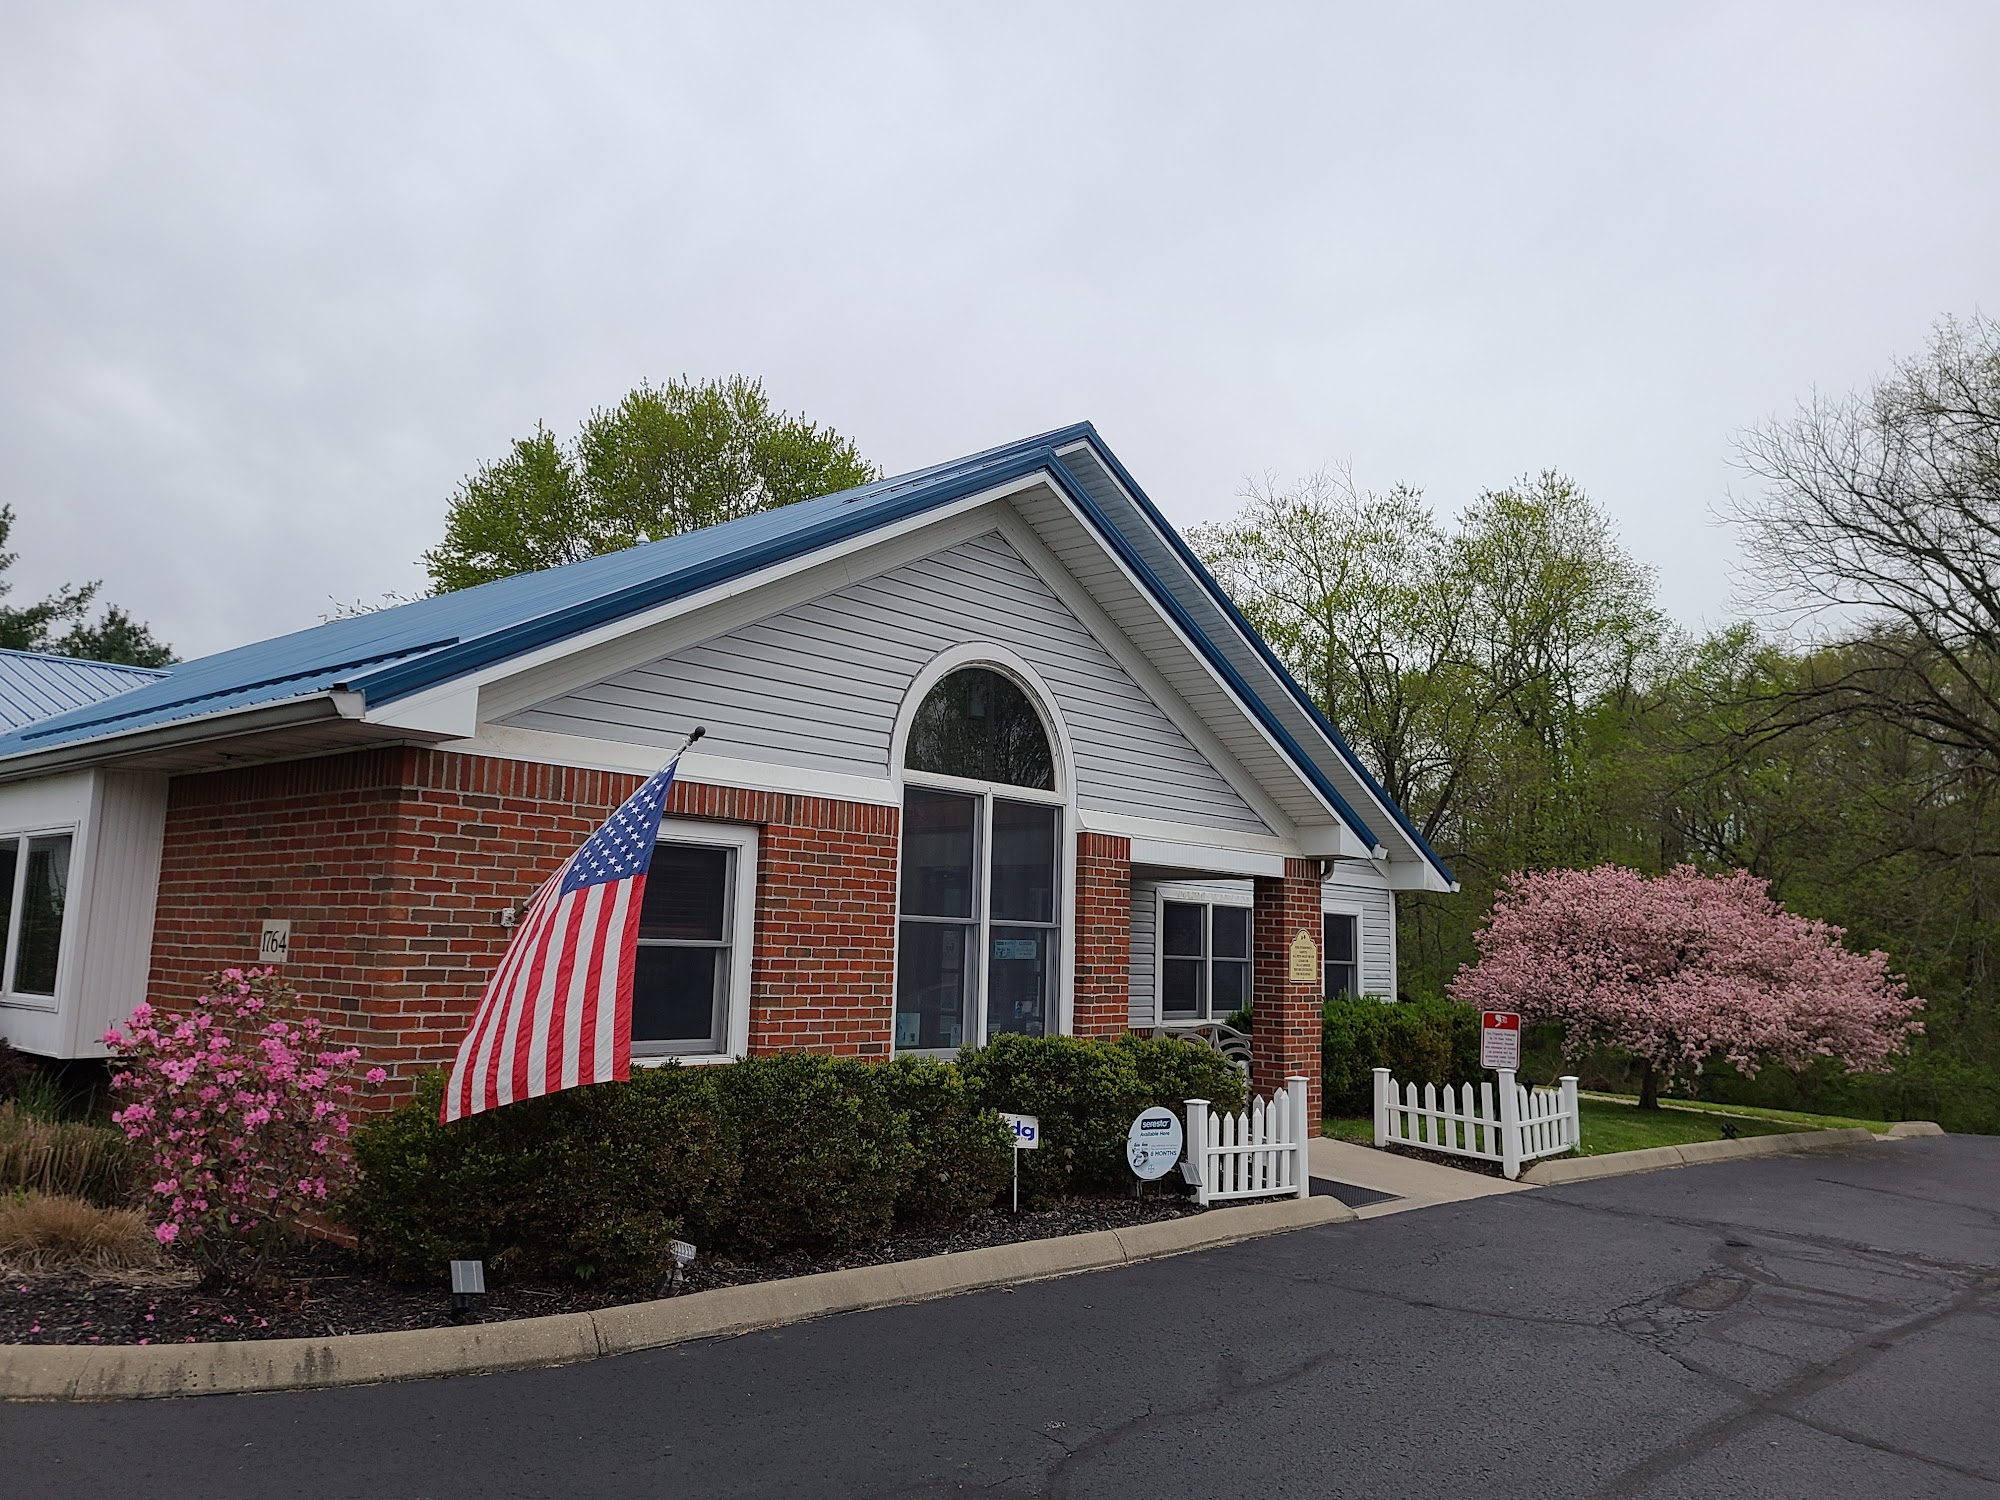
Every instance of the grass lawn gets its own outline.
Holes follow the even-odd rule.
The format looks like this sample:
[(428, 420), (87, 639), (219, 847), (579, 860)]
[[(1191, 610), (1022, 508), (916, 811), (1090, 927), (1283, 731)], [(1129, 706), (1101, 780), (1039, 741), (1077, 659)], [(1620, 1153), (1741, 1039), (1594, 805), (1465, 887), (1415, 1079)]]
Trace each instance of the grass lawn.
[[(1882, 1123), (1755, 1108), (1676, 1102), (1657, 1111), (1640, 1111), (1635, 1103), (1609, 1096), (1584, 1096), (1579, 1099), (1582, 1144), (1578, 1155), (1593, 1156), (1652, 1147), (1724, 1139), (1723, 1122), (1733, 1124), (1738, 1138), (1791, 1131), (1861, 1126), (1879, 1131), (1888, 1128)], [(1363, 1144), (1373, 1144), (1373, 1118), (1331, 1118), (1323, 1123), (1323, 1134)]]
[[(1778, 1122), (1794, 1130), (1848, 1128), (1865, 1128), (1876, 1133), (1888, 1131), (1891, 1123), (1883, 1121), (1746, 1106), (1674, 1099), (1662, 1101), (1663, 1109), (1695, 1112)], [(1635, 1096), (1592, 1093), (1583, 1096), (1585, 1102), (1596, 1100), (1626, 1103), (1635, 1103)]]

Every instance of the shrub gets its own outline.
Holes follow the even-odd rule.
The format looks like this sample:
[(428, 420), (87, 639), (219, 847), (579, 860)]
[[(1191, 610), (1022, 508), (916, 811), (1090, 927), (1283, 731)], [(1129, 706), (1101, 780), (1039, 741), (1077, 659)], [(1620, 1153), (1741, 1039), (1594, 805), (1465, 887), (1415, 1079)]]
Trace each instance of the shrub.
[(907, 1146), (893, 1211), (898, 1224), (926, 1225), (955, 1222), (990, 1204), (1010, 1179), (1011, 1135), (993, 1110), (981, 1107), (974, 1099), (961, 1071), (951, 1064), (924, 1057), (902, 1056), (876, 1068), (876, 1080), (890, 1109), (899, 1117)]
[(1245, 1087), (1237, 1070), (1217, 1054), (1179, 1039), (1127, 1036), (1114, 1040), (1003, 1035), (961, 1056), (960, 1065), (973, 1096), (985, 1107), (1038, 1117), (1043, 1141), (1020, 1162), (1024, 1198), (1040, 1203), (1074, 1193), (1127, 1191), (1133, 1182), (1124, 1147), (1132, 1121), (1143, 1110), (1157, 1104), (1179, 1111), (1188, 1097), (1207, 1097), (1218, 1109), (1241, 1109)]
[(31, 1192), (0, 1196), (0, 1262), (12, 1271), (24, 1273), (86, 1269), (133, 1268), (154, 1264), (159, 1258), (160, 1248), (144, 1215), (130, 1208), (109, 1208), (74, 1197)]
[(5, 1037), (0, 1037), (0, 1101), (12, 1099), (23, 1084), (39, 1075), (40, 1071), (27, 1055), (12, 1046)]
[(1479, 1079), (1480, 1012), (1472, 1007), (1441, 999), (1408, 1000), (1391, 1004), (1366, 997), (1328, 1000), (1323, 1007), (1322, 1052), (1324, 1115), (1369, 1115), (1373, 1106), (1373, 1068), (1389, 1067), (1398, 1082), (1447, 1084)]
[(1149, 1107), (1157, 1105), (1182, 1113), (1186, 1099), (1206, 1098), (1216, 1112), (1239, 1112), (1247, 1101), (1249, 1089), (1245, 1077), (1233, 1063), (1206, 1045), (1172, 1037), (1147, 1037), (1126, 1034), (1115, 1044), (1131, 1053)]
[(519, 1276), (633, 1285), (659, 1281), (670, 1266), (669, 1241), (680, 1236), (706, 1242), (734, 1193), (740, 1168), (733, 1122), (720, 1104), (715, 1070), (671, 1066), (636, 1071), (630, 1082), (564, 1091), (442, 1125), (438, 1118), (446, 1078), (438, 1073), (421, 1079), (415, 1100), (357, 1129), (353, 1142), (359, 1182), (339, 1207), (367, 1255), (395, 1277), (435, 1280), (453, 1258), (477, 1258)]
[(84, 1199), (105, 1208), (128, 1206), (134, 1191), (133, 1154), (120, 1129), (70, 1121), (49, 1121), (22, 1111), (14, 1102), (0, 1104), (0, 1194), (23, 1191)]
[(251, 971), (223, 970), (185, 1016), (166, 1016), (142, 1002), (122, 1030), (112, 1029), (103, 1038), (122, 1064), (111, 1080), (113, 1091), (130, 1101), (111, 1117), (139, 1149), (152, 1173), (160, 1244), (184, 1242), (213, 1257), (233, 1242), (260, 1239), (321, 1208), (344, 1172), (345, 1160), (332, 1146), (349, 1133), (344, 1101), (353, 1091), (344, 1074), (359, 1058), (358, 1050), (330, 1047), (317, 1018), (287, 1019), (280, 1012), (293, 996), (272, 970)]
[(754, 1258), (791, 1248), (842, 1251), (880, 1242), (890, 1228), (908, 1151), (904, 1123), (885, 1098), (878, 1064), (802, 1052), (751, 1056), (728, 1066), (722, 1103), (736, 1125), (743, 1169), (735, 1203), (720, 1236), (723, 1247)]

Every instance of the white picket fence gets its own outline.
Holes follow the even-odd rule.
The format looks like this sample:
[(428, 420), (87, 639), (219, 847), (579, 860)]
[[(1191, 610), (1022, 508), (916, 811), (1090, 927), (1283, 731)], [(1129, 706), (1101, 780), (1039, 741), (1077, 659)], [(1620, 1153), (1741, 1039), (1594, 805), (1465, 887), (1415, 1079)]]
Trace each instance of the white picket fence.
[(1185, 1102), (1188, 1165), (1200, 1204), (1282, 1194), (1302, 1198), (1310, 1193), (1310, 1175), (1307, 1148), (1314, 1122), (1307, 1120), (1307, 1080), (1300, 1076), (1287, 1077), (1285, 1089), (1267, 1099), (1253, 1096), (1247, 1109), (1240, 1114), (1213, 1114), (1208, 1100), (1190, 1099)]
[(1573, 1150), (1580, 1140), (1576, 1076), (1564, 1076), (1556, 1089), (1521, 1087), (1511, 1070), (1498, 1070), (1497, 1111), (1495, 1083), (1482, 1080), (1475, 1099), (1473, 1085), (1444, 1086), (1441, 1101), (1436, 1085), (1424, 1084), (1421, 1097), (1414, 1082), (1399, 1089), (1388, 1068), (1374, 1070), (1374, 1133), (1376, 1146), (1398, 1144), (1499, 1162), (1507, 1179), (1516, 1179), (1524, 1162)]

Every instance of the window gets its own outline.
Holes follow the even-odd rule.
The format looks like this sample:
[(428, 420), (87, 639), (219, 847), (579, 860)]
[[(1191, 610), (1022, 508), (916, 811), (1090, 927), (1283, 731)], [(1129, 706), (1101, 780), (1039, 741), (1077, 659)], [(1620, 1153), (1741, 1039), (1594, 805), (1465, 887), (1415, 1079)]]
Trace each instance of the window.
[[(1054, 756), (1040, 715), (1014, 680), (988, 668), (968, 668), (951, 673), (928, 692), (912, 721), (906, 754), (896, 1003), (895, 1046), (904, 1050), (951, 1050), (1004, 1033), (1040, 1035), (1054, 1028), (1060, 981), (1062, 810), (1054, 794)], [(925, 784), (926, 776), (954, 784)]]
[(1351, 913), (1324, 913), (1323, 918), (1323, 937), (1324, 995), (1329, 998), (1341, 996), (1358, 996), (1360, 992), (1358, 966), (1358, 917)]
[(4, 947), (4, 992), (52, 999), (55, 993), (73, 841), (71, 833), (0, 838), (0, 947)]
[(905, 759), (907, 769), (1047, 791), (1054, 790), (1054, 760), (1042, 720), (1022, 689), (1012, 679), (987, 668), (968, 668), (953, 672), (928, 693), (912, 722)]
[(1166, 1021), (1223, 1020), (1251, 1002), (1251, 910), (1246, 907), (1167, 900), (1161, 904), (1161, 1015)]
[(632, 999), (632, 1042), (634, 1057), (722, 1056), (745, 1046), (749, 921), (741, 897), (754, 891), (754, 839), (747, 831), (717, 830), (717, 843), (663, 837), (656, 849), (646, 879), (639, 919)]

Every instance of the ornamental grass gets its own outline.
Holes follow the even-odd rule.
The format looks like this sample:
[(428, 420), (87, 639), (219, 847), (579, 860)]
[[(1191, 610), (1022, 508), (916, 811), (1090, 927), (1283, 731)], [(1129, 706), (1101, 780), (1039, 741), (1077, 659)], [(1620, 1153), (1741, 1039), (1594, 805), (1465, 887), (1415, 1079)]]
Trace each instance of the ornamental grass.
[(25, 1192), (80, 1199), (103, 1208), (125, 1207), (134, 1194), (134, 1160), (121, 1131), (76, 1121), (55, 1121), (27, 1112), (11, 1102), (0, 1105), (0, 1195)]
[(72, 1196), (18, 1191), (0, 1199), (0, 1263), (11, 1275), (87, 1270), (123, 1270), (149, 1267), (158, 1263), (161, 1254), (150, 1224), (142, 1213), (128, 1208), (109, 1208)]

